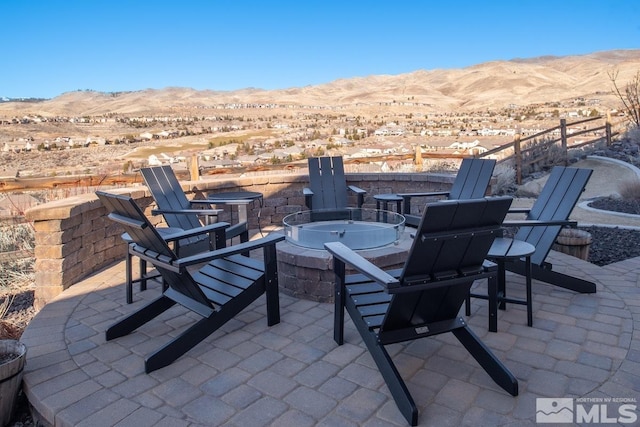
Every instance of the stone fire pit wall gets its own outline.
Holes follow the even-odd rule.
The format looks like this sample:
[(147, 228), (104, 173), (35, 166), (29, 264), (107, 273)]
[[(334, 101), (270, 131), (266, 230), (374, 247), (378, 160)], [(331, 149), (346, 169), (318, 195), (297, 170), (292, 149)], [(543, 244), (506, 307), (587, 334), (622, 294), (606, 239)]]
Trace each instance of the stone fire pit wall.
[[(334, 302), (335, 296), (334, 290), (335, 276), (333, 268), (333, 260), (328, 251), (304, 248), (285, 241), (277, 243), (278, 270), (279, 287), (283, 293), (299, 298), (320, 302)], [(403, 266), (412, 243), (410, 229), (405, 229), (401, 239), (396, 243), (356, 252), (383, 270), (399, 268)], [(347, 266), (346, 274), (357, 273)]]
[[(36, 238), (35, 257), (35, 305), (41, 307), (70, 286), (94, 272), (115, 262), (123, 261), (127, 248), (120, 237), (122, 230), (106, 217), (106, 211), (94, 194), (86, 194), (44, 204), (27, 210), (26, 217), (34, 226)], [(247, 177), (205, 177), (198, 181), (182, 181), (182, 187), (189, 198), (205, 198), (208, 191), (256, 191), (264, 194), (264, 202), (260, 214), (260, 223), (263, 228), (270, 225), (280, 226), (285, 215), (305, 209), (302, 188), (308, 185), (308, 174), (283, 173), (276, 175), (259, 175)], [(407, 173), (347, 173), (348, 184), (360, 187), (367, 191), (364, 208), (376, 208), (372, 195), (386, 193), (432, 191), (449, 189), (455, 176), (451, 174)], [(154, 201), (145, 186), (102, 190), (131, 195), (145, 211), (155, 224), (161, 225), (161, 216), (150, 216)], [(250, 204), (249, 221), (250, 228), (258, 229), (258, 203)], [(228, 207), (220, 217), (221, 221), (230, 221)], [(419, 207), (417, 202), (413, 208), (416, 214)]]

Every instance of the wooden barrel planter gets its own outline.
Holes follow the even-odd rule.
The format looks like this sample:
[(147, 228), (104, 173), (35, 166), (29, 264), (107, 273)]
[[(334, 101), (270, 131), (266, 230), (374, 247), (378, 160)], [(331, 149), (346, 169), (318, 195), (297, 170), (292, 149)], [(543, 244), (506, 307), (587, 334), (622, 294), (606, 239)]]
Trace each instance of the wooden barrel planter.
[(589, 255), (589, 250), (592, 240), (591, 234), (584, 230), (569, 228), (563, 228), (560, 232), (552, 248), (557, 251), (579, 258), (583, 260), (587, 260)]
[(6, 426), (12, 418), (22, 380), (26, 357), (27, 348), (24, 344), (16, 340), (6, 339), (0, 341), (0, 426)]

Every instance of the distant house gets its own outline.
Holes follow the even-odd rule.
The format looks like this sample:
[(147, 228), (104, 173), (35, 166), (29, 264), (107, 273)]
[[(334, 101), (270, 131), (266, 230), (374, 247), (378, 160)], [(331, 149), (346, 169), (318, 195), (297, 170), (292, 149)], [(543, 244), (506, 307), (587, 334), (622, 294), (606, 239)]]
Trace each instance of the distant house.
[(232, 143), (221, 146), (212, 148), (205, 150), (200, 153), (202, 157), (206, 160), (215, 159), (220, 159), (229, 156), (238, 154), (237, 153), (240, 145), (236, 143)]
[(302, 148), (294, 146), (281, 149), (275, 149), (272, 153), (268, 153), (271, 157), (275, 157), (280, 159), (284, 159), (290, 156), (294, 158), (301, 155), (304, 151)]
[(354, 143), (355, 142), (346, 138), (336, 138), (333, 140), (333, 144), (340, 146), (342, 146), (353, 145)]
[(374, 135), (377, 136), (401, 136), (405, 134), (405, 130), (401, 127), (393, 125), (389, 126), (388, 126), (380, 128), (374, 131)]
[(448, 148), (462, 150), (466, 150), (470, 149), (479, 145), (479, 142), (480, 141), (476, 140), (472, 142), (455, 142), (451, 144)]
[(234, 160), (228, 159), (201, 160), (199, 160), (199, 165), (201, 169), (213, 169), (228, 168), (237, 167), (241, 165), (240, 161)]

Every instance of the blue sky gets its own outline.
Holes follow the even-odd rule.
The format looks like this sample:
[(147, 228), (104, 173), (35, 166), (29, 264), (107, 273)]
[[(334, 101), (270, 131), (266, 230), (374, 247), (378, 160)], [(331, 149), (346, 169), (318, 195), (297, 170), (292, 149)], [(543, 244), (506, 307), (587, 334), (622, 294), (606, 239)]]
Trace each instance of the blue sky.
[(462, 68), (488, 61), (555, 55), (578, 55), (607, 50), (640, 48), (640, 6), (638, 0), (506, 0), (502, 1), (408, 0), (379, 1), (285, 0), (280, 1), (204, 0), (108, 0), (0, 0), (0, 97), (55, 97), (65, 92), (88, 89), (106, 92), (185, 87), (226, 91), (252, 87), (270, 90), (327, 83), (337, 79), (384, 74), (395, 75), (420, 70)]

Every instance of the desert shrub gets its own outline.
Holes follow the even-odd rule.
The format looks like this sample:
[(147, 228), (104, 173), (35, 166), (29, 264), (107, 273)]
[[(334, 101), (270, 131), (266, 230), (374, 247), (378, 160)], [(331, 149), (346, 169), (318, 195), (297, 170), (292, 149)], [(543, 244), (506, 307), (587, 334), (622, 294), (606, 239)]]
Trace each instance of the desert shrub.
[(638, 126), (633, 126), (625, 132), (624, 137), (624, 138), (630, 142), (635, 144), (640, 145), (640, 127)]
[(423, 159), (422, 170), (426, 172), (438, 173), (447, 172), (455, 172), (459, 169), (460, 165), (460, 161), (451, 160), (429, 159)]
[(34, 249), (35, 241), (35, 233), (30, 223), (23, 223), (22, 224), (3, 226), (0, 227), (0, 253), (5, 252), (19, 251), (23, 250), (30, 251)]
[(619, 189), (619, 193), (623, 199), (630, 200), (640, 200), (640, 180), (626, 181), (620, 184)]
[(27, 283), (33, 282), (34, 268), (34, 263), (33, 250), (35, 243), (35, 235), (33, 229), (30, 224), (25, 223), (21, 224), (0, 227), (0, 288), (9, 288), (23, 285)]
[(23, 258), (4, 258), (2, 254), (0, 254), (0, 289), (7, 288), (18, 288), (31, 285), (34, 280), (34, 269), (35, 259), (31, 257)]
[(534, 173), (546, 170), (556, 165), (565, 158), (564, 151), (558, 142), (551, 143), (551, 139), (547, 137), (548, 138), (534, 139), (523, 146), (523, 150), (528, 150), (523, 153), (523, 176), (528, 176)]
[(496, 165), (493, 174), (494, 179), (495, 177), (495, 183), (493, 186), (492, 191), (494, 195), (499, 195), (511, 193), (515, 189), (516, 185), (515, 177), (516, 173), (515, 169), (511, 166), (503, 163)]

